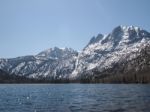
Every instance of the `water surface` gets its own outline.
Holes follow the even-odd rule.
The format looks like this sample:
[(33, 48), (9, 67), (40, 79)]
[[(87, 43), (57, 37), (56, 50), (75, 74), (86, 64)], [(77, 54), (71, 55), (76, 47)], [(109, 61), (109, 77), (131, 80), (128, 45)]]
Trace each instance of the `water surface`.
[(0, 87), (0, 111), (5, 112), (149, 112), (150, 110), (150, 85), (130, 84), (1, 84)]

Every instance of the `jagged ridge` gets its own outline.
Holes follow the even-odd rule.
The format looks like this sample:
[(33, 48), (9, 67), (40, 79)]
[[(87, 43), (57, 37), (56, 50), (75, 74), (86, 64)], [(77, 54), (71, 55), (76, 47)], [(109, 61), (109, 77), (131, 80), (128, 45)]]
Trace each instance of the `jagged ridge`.
[[(97, 37), (93, 37), (84, 49), (79, 53), (71, 48), (67, 48), (61, 49), (56, 47), (44, 51), (34, 56), (29, 56), (19, 57), (11, 59), (0, 59), (0, 69), (12, 74), (16, 74), (20, 76), (24, 76), (30, 78), (34, 78), (38, 79), (45, 78), (48, 80), (54, 80), (58, 79), (69, 80), (84, 80), (101, 82), (103, 78), (105, 81), (107, 77), (122, 76), (127, 76), (145, 73), (145, 74), (149, 74), (150, 63), (149, 56), (150, 37), (150, 33), (140, 28), (132, 26), (117, 26), (110, 34), (106, 35), (99, 34)], [(135, 81), (139, 80), (140, 82), (140, 77)]]

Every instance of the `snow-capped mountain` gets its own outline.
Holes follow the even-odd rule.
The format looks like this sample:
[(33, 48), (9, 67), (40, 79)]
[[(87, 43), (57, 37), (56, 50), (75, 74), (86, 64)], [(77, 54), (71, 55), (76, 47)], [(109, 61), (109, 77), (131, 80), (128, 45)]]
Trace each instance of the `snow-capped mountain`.
[(80, 53), (70, 48), (66, 48), (62, 49), (55, 47), (56, 48), (51, 48), (40, 53), (34, 56), (29, 56), (19, 57), (11, 59), (0, 59), (0, 69), (1, 69), (11, 74), (14, 74), (31, 78), (47, 78), (48, 80), (59, 79), (71, 79), (69, 80), (85, 79), (92, 80), (99, 79), (116, 75), (139, 74), (141, 73), (148, 74), (150, 73), (150, 33), (138, 27), (130, 26), (118, 26), (110, 33), (106, 35), (98, 34), (97, 37), (93, 37), (90, 41)]
[[(144, 50), (144, 49), (150, 45), (150, 33), (149, 33), (146, 31), (137, 27), (131, 26), (119, 26), (115, 28), (110, 34), (106, 35), (99, 34), (97, 37), (93, 37), (90, 41), (89, 43), (78, 56), (76, 63), (75, 69), (70, 77), (71, 78), (81, 78), (82, 76), (82, 79), (92, 77), (92, 78), (97, 77), (104, 75), (103, 77), (107, 76), (108, 75), (117, 74), (120, 70), (119, 68), (114, 72), (112, 68), (113, 68), (118, 64), (120, 63), (125, 64), (125, 60), (127, 62), (129, 62), (136, 59), (143, 54), (140, 53)], [(129, 69), (133, 69), (138, 72), (137, 68), (138, 69), (141, 69), (140, 64), (135, 67), (135, 65), (128, 65), (130, 66)], [(144, 60), (148, 63), (150, 63), (150, 61), (148, 60)], [(110, 72), (106, 70), (110, 70), (111, 68), (112, 70), (111, 72)], [(121, 72), (118, 74), (123, 74), (123, 72)], [(148, 67), (150, 68), (150, 64)]]
[(60, 48), (54, 47), (56, 48), (46, 50), (34, 56), (28, 56), (20, 57), (9, 59), (1, 59), (0, 62), (0, 68), (6, 71), (11, 74), (16, 74), (21, 76), (25, 76), (31, 78), (44, 78), (46, 77), (50, 79), (52, 78), (54, 79), (67, 78), (70, 73), (74, 70), (75, 65), (74, 65), (78, 52), (77, 52), (70, 48), (58, 49)]

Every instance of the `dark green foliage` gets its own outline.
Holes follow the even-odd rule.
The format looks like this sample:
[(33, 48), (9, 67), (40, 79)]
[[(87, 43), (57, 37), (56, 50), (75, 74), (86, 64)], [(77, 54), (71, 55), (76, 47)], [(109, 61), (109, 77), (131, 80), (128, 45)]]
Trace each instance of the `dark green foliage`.
[(20, 83), (29, 82), (33, 82), (34, 80), (33, 79), (29, 79), (24, 77), (15, 75), (13, 74), (11, 75), (1, 70), (0, 71), (0, 83)]
[(11, 74), (11, 75), (7, 73), (4, 71), (0, 70), (0, 83), (69, 83), (70, 81), (66, 79), (55, 79), (55, 80), (51, 78), (50, 80), (47, 78), (35, 79), (31, 78), (27, 78), (23, 76), (19, 76), (14, 74)]

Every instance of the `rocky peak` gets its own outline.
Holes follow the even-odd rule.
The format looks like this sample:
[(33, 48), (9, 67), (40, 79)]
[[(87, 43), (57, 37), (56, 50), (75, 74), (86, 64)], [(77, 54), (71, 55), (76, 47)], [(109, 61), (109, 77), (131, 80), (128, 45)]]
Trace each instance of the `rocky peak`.
[(91, 38), (90, 43), (89, 41), (88, 46), (89, 44), (93, 44), (100, 41), (103, 37), (103, 35), (102, 34), (98, 34), (96, 38), (95, 36)]
[(60, 59), (67, 56), (73, 55), (77, 55), (78, 53), (78, 52), (70, 48), (63, 48), (53, 47), (55, 48), (51, 48), (41, 52), (37, 55), (36, 56), (36, 57), (40, 57), (41, 59), (41, 57), (45, 58), (49, 58)]

